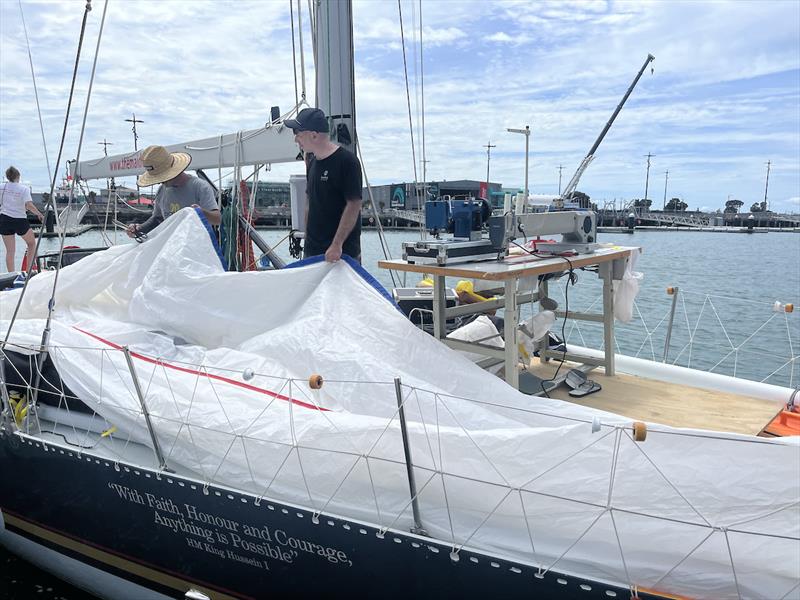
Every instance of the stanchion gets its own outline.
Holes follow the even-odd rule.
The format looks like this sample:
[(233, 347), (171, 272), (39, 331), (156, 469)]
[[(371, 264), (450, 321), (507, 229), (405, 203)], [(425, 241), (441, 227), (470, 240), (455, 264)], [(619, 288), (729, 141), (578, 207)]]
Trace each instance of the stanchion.
[(408, 437), (404, 411), (401, 382), (400, 378), (395, 378), (394, 381), (396, 396), (399, 412), (399, 418), (408, 478), (411, 497), (414, 525), (410, 532), (420, 535), (427, 535), (427, 531), (422, 527), (417, 497), (417, 493), (410, 447)]

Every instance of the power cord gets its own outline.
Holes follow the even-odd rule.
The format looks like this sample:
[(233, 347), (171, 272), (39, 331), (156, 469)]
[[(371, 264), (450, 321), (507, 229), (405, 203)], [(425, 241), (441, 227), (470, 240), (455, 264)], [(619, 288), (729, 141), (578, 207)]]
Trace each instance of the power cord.
[(565, 331), (566, 324), (569, 313), (569, 305), (568, 294), (569, 286), (574, 285), (577, 280), (577, 276), (570, 261), (566, 257), (562, 257), (570, 264), (569, 273), (565, 286), (565, 316), (562, 323), (561, 336), (563, 347), (562, 358), (554, 374), (550, 379), (541, 381), (540, 386), (544, 394), (547, 398), (551, 398), (543, 385), (547, 382), (552, 382), (557, 379), (559, 372), (565, 361), (566, 357), (567, 349)]
[[(568, 294), (569, 286), (575, 284), (577, 280), (577, 275), (574, 266), (567, 256), (556, 254), (545, 255), (535, 251), (534, 252), (515, 242), (511, 242), (515, 245), (519, 247), (528, 254), (541, 258), (550, 258), (552, 257), (561, 258), (567, 262), (568, 266), (568, 276), (565, 285), (565, 316), (562, 323), (561, 336), (563, 347), (562, 358), (552, 378), (545, 380), (541, 380), (540, 387), (545, 397), (550, 398), (549, 394), (545, 388), (545, 383), (554, 381), (558, 376), (559, 372), (565, 361), (567, 350), (565, 332), (566, 324), (569, 313), (569, 303)], [(549, 344), (549, 337), (547, 343)]]
[(64, 441), (68, 445), (81, 449), (92, 449), (96, 447), (99, 443), (99, 441), (94, 444), (90, 445), (83, 445), (71, 442), (67, 438), (64, 434), (55, 431), (47, 430), (41, 430), (41, 433), (52, 434), (61, 437)]

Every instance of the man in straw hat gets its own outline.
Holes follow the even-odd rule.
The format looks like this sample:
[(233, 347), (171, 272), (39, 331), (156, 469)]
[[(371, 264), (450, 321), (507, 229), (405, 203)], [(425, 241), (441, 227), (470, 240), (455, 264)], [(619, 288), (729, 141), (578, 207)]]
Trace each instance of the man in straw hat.
[(183, 153), (170, 153), (165, 147), (153, 145), (144, 149), (139, 157), (147, 171), (138, 177), (138, 186), (143, 187), (162, 183), (156, 195), (152, 215), (142, 224), (128, 226), (127, 233), (130, 238), (151, 231), (170, 215), (183, 208), (192, 207), (201, 208), (210, 225), (220, 225), (221, 215), (215, 197), (213, 188), (206, 182), (184, 172), (191, 160), (190, 155)]
[(362, 176), (360, 162), (354, 154), (332, 142), (329, 135), (329, 124), (324, 112), (317, 108), (305, 108), (298, 113), (295, 119), (285, 120), (285, 125), (295, 133), (295, 141), (307, 157), (307, 186), (308, 204), (304, 250), (304, 257), (323, 255), (328, 262), (337, 262), (344, 253), (360, 261), (361, 206), (362, 202)]

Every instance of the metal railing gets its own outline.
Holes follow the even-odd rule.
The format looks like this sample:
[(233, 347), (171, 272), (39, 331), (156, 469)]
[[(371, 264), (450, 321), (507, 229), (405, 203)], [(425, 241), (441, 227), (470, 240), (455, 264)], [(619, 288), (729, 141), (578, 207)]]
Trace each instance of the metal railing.
[[(134, 446), (150, 446), (157, 456), (144, 468), (162, 473), (168, 464), (180, 476), (231, 489), (259, 502), (287, 502), (309, 509), (317, 520), (322, 513), (369, 521), (382, 535), (391, 530), (426, 535), (451, 548), (450, 559), (457, 562), (462, 549), (477, 549), (534, 565), (542, 575), (554, 569), (604, 568), (605, 578), (632, 587), (658, 588), (682, 562), (705, 547), (720, 548), (721, 536), (736, 535), (738, 545), (751, 538), (757, 544), (767, 536), (796, 548), (800, 541), (789, 533), (773, 534), (775, 515), (796, 509), (796, 501), (769, 497), (759, 509), (758, 497), (738, 508), (716, 506), (716, 492), (689, 501), (685, 493), (700, 471), (709, 478), (703, 485), (720, 486), (716, 456), (744, 450), (771, 455), (774, 474), (780, 471), (791, 448), (779, 444), (655, 427), (647, 431), (625, 419), (596, 418), (578, 406), (570, 414), (542, 399), (537, 405), (515, 403), (516, 391), (506, 397), (468, 398), (391, 381), (360, 381), (286, 378), (201, 364), (172, 363), (125, 348), (50, 347), (55, 364), (68, 365), (81, 356), (89, 356), (85, 369), (104, 374), (94, 397), (85, 399), (103, 426), (79, 425), (67, 405), (68, 391), (58, 382), (45, 380), (60, 398), (53, 410), (21, 410), (4, 404), (4, 425), (53, 446), (114, 462), (114, 468), (136, 468)], [(650, 552), (652, 541), (647, 535), (631, 536), (629, 528), (658, 527), (661, 532), (691, 529), (700, 541), (681, 549), (662, 547), (657, 555)], [(747, 572), (760, 553), (727, 551), (719, 557), (718, 570)], [(670, 456), (690, 449), (696, 458), (692, 470), (670, 470)], [(777, 560), (774, 578), (786, 578), (790, 587), (799, 568)], [(662, 486), (654, 502), (640, 492), (643, 483), (654, 480)], [(646, 553), (653, 562), (644, 570), (630, 570), (631, 559)], [(358, 406), (356, 424), (347, 421), (344, 406)], [(734, 579), (728, 578), (725, 593), (742, 596)], [(571, 551), (588, 538), (595, 551)], [(202, 411), (192, 408), (205, 401)]]
[[(694, 292), (674, 286), (659, 290), (642, 289), (634, 302), (633, 319), (628, 323), (617, 322), (615, 326), (615, 347), (619, 354), (788, 387), (797, 387), (800, 382), (800, 316), (792, 303), (759, 301)], [(565, 330), (567, 342), (597, 348), (602, 347), (602, 334), (591, 324), (568, 320)], [(601, 305), (599, 294), (594, 297), (570, 298), (570, 306), (578, 310), (590, 310)], [(556, 294), (563, 293), (558, 286), (552, 286)]]

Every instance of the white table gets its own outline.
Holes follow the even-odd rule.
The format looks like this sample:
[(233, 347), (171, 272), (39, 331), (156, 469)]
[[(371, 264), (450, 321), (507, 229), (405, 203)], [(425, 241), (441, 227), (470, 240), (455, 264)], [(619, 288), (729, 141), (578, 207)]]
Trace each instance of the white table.
[[(540, 301), (539, 291), (518, 293), (518, 281), (522, 278), (545, 275), (586, 267), (598, 267), (598, 275), (603, 281), (603, 314), (556, 311), (557, 315), (563, 318), (602, 322), (604, 327), (604, 358), (600, 359), (566, 353), (567, 360), (604, 367), (607, 375), (614, 375), (614, 313), (612, 280), (621, 280), (628, 260), (634, 247), (599, 248), (595, 253), (565, 257), (539, 257), (528, 254), (510, 256), (502, 261), (486, 261), (445, 266), (410, 264), (403, 260), (387, 260), (377, 262), (380, 268), (431, 275), (434, 281), (433, 312), (434, 336), (453, 348), (504, 360), (506, 381), (515, 388), (520, 387), (517, 367), (519, 360), (518, 341), (519, 309), (520, 304)], [(445, 324), (448, 319), (471, 314), (483, 313), (498, 309), (504, 309), (504, 348), (446, 338)], [(462, 278), (497, 282), (504, 287), (503, 298), (448, 308), (446, 304), (446, 277)], [(540, 357), (544, 360), (555, 356), (562, 357), (565, 353), (548, 351), (546, 342), (540, 350)], [(543, 280), (540, 286), (543, 298), (547, 292), (547, 281)]]

